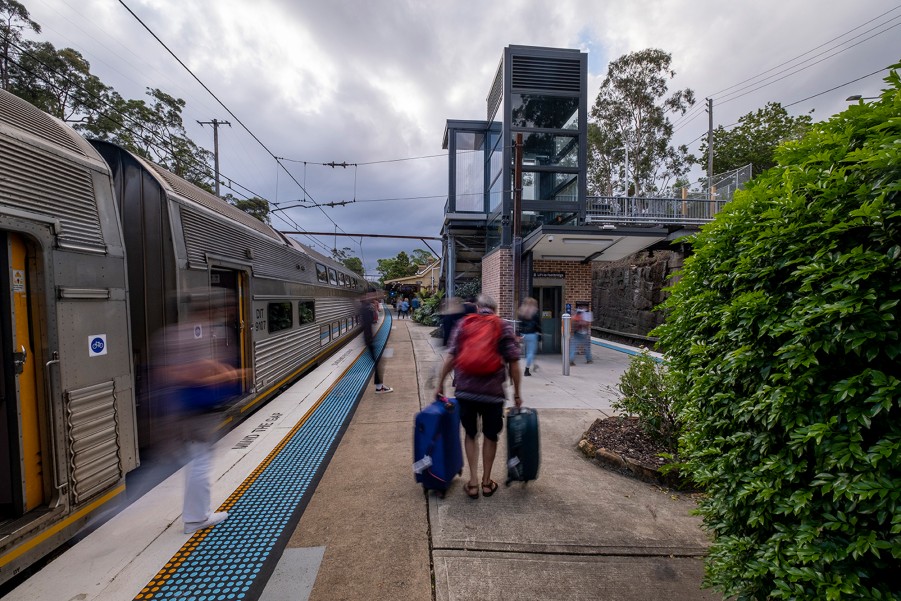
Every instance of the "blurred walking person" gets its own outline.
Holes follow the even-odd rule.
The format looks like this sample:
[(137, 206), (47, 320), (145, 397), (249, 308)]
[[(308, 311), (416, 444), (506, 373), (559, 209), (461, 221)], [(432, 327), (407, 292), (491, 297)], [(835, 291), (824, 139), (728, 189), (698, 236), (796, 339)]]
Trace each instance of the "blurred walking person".
[(383, 371), (380, 363), (378, 354), (375, 348), (374, 337), (378, 316), (379, 293), (373, 292), (368, 292), (361, 297), (358, 308), (364, 339), (365, 345), (374, 363), (374, 373), (375, 393), (380, 394), (393, 393), (393, 389), (383, 384)]
[(241, 372), (232, 366), (217, 360), (214, 356), (214, 334), (212, 324), (218, 323), (211, 313), (222, 309), (223, 299), (210, 296), (207, 292), (188, 295), (178, 324), (162, 329), (154, 335), (155, 363), (153, 368), (162, 386), (162, 392), (174, 418), (169, 426), (175, 426), (190, 461), (186, 469), (182, 516), (185, 535), (213, 526), (228, 518), (228, 512), (213, 512), (211, 505), (211, 479), (213, 463), (213, 446), (216, 428), (221, 418), (220, 410), (241, 391)]
[(524, 376), (532, 376), (531, 371), (533, 368), (538, 369), (534, 365), (534, 361), (541, 332), (541, 324), (537, 299), (530, 297), (526, 297), (520, 307), (517, 315), (519, 322), (519, 332), (522, 337), (524, 343), (525, 361), (525, 367)]
[(576, 314), (573, 316), (571, 324), (572, 331), (569, 358), (571, 367), (575, 365), (575, 356), (578, 350), (584, 349), (584, 353), (588, 364), (592, 363), (592, 355), (590, 329), (590, 321), (586, 320), (584, 309), (577, 309)]

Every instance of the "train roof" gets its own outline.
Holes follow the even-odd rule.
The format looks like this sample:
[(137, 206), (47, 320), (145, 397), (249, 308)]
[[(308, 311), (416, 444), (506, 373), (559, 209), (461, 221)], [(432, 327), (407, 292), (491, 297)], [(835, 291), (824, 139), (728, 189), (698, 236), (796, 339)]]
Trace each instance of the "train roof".
[(285, 240), (283, 236), (269, 225), (230, 204), (226, 201), (189, 182), (181, 177), (152, 162), (137, 156), (147, 166), (149, 171), (156, 175), (166, 191), (198, 204), (204, 207), (252, 229), (274, 240), (284, 244)]
[(93, 147), (69, 125), (41, 110), (25, 100), (6, 91), (0, 90), (0, 127), (4, 133), (34, 145), (37, 140), (42, 141), (44, 147), (67, 150), (93, 162), (105, 163)]

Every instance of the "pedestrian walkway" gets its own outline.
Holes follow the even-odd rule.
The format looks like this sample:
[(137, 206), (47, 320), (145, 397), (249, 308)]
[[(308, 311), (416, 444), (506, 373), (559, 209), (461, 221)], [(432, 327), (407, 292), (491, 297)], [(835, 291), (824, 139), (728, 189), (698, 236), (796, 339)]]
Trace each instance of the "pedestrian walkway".
[[(439, 339), (430, 337), (432, 329), (413, 322), (395, 320), (384, 357), (385, 381), (396, 392), (377, 396), (370, 384), (261, 599), (268, 601), (309, 598), (317, 601), (349, 599), (406, 599), (427, 601), (596, 599), (641, 601), (715, 599), (719, 596), (700, 588), (708, 540), (692, 512), (693, 498), (608, 471), (582, 456), (575, 446), (594, 419), (611, 415), (612, 388), (629, 362), (628, 354), (595, 345), (592, 365), (579, 362), (563, 377), (560, 356), (539, 356), (536, 375), (523, 378), (523, 404), (539, 409), (543, 458), (538, 480), (501, 489), (491, 498), (468, 499), (458, 478), (443, 499), (424, 495), (412, 478), (412, 415), (430, 401), (443, 357)], [(503, 481), (504, 461), (498, 461), (494, 478)], [(507, 455), (502, 435), (498, 453), (501, 458)]]

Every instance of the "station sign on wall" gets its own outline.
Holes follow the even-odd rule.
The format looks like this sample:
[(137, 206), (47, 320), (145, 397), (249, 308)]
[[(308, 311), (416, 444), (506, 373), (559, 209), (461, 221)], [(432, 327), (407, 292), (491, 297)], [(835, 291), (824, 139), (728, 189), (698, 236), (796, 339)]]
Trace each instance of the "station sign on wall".
[(565, 273), (561, 272), (547, 272), (537, 271), (533, 273), (533, 279), (565, 279)]

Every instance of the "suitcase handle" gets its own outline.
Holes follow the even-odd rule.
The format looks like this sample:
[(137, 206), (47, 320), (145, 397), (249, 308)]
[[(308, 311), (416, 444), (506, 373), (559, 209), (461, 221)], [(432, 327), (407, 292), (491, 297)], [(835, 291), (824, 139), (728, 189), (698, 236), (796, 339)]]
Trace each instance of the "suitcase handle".
[(436, 394), (436, 401), (439, 401), (443, 403), (446, 410), (449, 412), (454, 411), (455, 405), (448, 400), (448, 397), (440, 394)]

